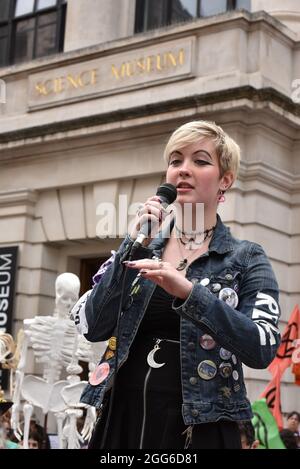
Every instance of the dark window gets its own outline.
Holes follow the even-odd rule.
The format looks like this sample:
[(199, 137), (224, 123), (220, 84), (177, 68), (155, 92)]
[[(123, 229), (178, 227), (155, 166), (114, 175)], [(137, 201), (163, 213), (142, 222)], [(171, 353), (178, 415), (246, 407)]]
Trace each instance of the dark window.
[(7, 28), (6, 26), (2, 26), (1, 28), (0, 26), (0, 66), (3, 66), (6, 62), (7, 41)]
[(80, 280), (81, 286), (80, 291), (80, 295), (82, 295), (88, 290), (92, 288), (93, 284), (93, 277), (97, 272), (102, 264), (111, 256), (107, 254), (107, 257), (103, 258), (87, 258), (81, 259), (80, 266)]
[(236, 4), (235, 8), (238, 9), (243, 9), (251, 11), (251, 0), (236, 0)]
[(173, 1), (171, 7), (171, 23), (173, 23), (190, 20), (198, 16), (198, 1), (196, 0), (184, 0), (186, 1), (181, 0), (183, 1)]
[(56, 13), (53, 12), (39, 16), (38, 21), (37, 28), (37, 32), (39, 40), (36, 45), (36, 57), (40, 57), (51, 54), (56, 52), (57, 23), (56, 20)]
[(33, 18), (29, 18), (31, 19), (26, 19), (18, 21), (15, 26), (15, 32), (14, 55), (14, 62), (16, 63), (24, 61), (28, 61), (32, 59), (32, 54), (34, 47), (34, 30), (35, 22)]
[(205, 0), (200, 2), (200, 16), (204, 16), (204, 17), (213, 15), (225, 12), (227, 9), (227, 0), (219, 0), (215, 1)]
[(0, 22), (7, 20), (8, 20), (9, 16), (9, 1), (5, 0), (0, 0)]
[(0, 0), (0, 66), (24, 62), (32, 59), (49, 55), (63, 50), (66, 4), (66, 0)]
[(140, 32), (145, 31), (180, 22), (190, 21), (196, 18), (209, 16), (223, 13), (230, 10), (239, 9), (250, 9), (250, 0), (136, 0), (135, 32)]

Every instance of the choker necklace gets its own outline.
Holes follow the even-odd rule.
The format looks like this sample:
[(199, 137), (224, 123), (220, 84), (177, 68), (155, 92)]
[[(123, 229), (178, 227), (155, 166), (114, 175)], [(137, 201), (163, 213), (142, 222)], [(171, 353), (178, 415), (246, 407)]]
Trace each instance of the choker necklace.
[[(193, 252), (187, 257), (183, 256), (181, 248), (182, 243), (185, 247), (188, 243), (189, 245), (189, 250), (192, 250), (192, 245), (193, 243), (200, 247), (208, 238), (211, 238), (216, 227), (216, 225), (208, 229), (203, 232), (196, 233), (197, 235), (202, 234), (204, 234), (204, 238), (199, 242), (195, 242), (195, 238), (188, 238), (187, 237), (188, 241), (184, 243), (182, 239), (177, 237), (178, 244), (180, 253), (182, 257), (182, 260), (181, 260), (176, 268), (176, 270), (180, 271), (185, 270), (188, 264), (189, 259), (192, 257)], [(180, 232), (185, 235), (185, 233), (180, 230), (175, 226), (178, 235)], [(198, 248), (193, 250), (194, 251), (199, 249), (199, 247)]]
[[(176, 232), (178, 236), (177, 239), (179, 239), (182, 245), (186, 246), (188, 245), (189, 250), (192, 250), (192, 245), (201, 246), (206, 240), (212, 236), (214, 231), (216, 227), (216, 225), (210, 228), (203, 231), (204, 232), (199, 232), (187, 233), (181, 230), (175, 225)], [(201, 235), (205, 235), (204, 236), (200, 241), (196, 242), (196, 237)], [(183, 241), (182, 237), (184, 237), (187, 241)]]

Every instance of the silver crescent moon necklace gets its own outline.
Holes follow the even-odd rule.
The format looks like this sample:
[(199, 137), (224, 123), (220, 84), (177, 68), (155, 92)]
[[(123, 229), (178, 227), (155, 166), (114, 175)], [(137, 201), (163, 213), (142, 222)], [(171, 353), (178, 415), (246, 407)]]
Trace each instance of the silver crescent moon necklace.
[(161, 340), (159, 339), (158, 339), (152, 350), (148, 353), (147, 360), (148, 365), (152, 368), (159, 368), (165, 365), (165, 363), (157, 363), (154, 358), (155, 353), (160, 349), (159, 344)]

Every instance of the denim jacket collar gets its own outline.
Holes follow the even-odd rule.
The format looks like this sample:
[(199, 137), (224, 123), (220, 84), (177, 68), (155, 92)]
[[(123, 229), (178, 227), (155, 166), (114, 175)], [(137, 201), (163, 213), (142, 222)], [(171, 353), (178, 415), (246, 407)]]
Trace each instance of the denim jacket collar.
[(234, 250), (232, 236), (229, 228), (225, 226), (221, 220), (220, 216), (217, 213), (217, 222), (211, 242), (209, 246), (209, 252), (216, 252), (219, 254), (223, 254)]
[[(217, 222), (216, 227), (214, 231), (212, 239), (209, 246), (209, 252), (215, 252), (219, 254), (223, 254), (231, 251), (234, 249), (233, 244), (232, 236), (229, 228), (224, 225), (219, 215), (217, 213)], [(154, 254), (159, 254), (161, 250), (165, 245), (167, 241), (167, 234), (171, 232), (175, 221), (174, 217), (168, 225), (167, 225), (158, 233), (149, 246), (149, 248), (153, 250)]]

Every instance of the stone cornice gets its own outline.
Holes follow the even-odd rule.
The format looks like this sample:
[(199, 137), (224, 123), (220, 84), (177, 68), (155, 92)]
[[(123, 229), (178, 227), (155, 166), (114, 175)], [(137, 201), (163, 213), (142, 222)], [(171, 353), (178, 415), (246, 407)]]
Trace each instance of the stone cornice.
[(224, 30), (234, 27), (240, 27), (249, 31), (257, 29), (259, 27), (272, 31), (284, 41), (295, 47), (300, 44), (297, 34), (291, 30), (275, 18), (267, 13), (263, 11), (252, 13), (245, 11), (233, 11), (222, 14), (198, 19), (191, 22), (185, 22), (181, 24), (176, 24), (146, 32), (132, 35), (132, 36), (93, 46), (50, 56), (29, 62), (0, 69), (0, 78), (7, 78), (11, 79), (15, 76), (25, 75), (42, 71), (49, 69), (90, 60), (102, 56), (109, 55), (144, 47), (150, 44), (158, 44), (165, 41), (174, 40), (194, 34), (197, 35), (207, 30)]
[(0, 219), (14, 217), (33, 217), (34, 215), (35, 207), (38, 199), (38, 195), (36, 191), (25, 189), (21, 189), (14, 191), (0, 192)]
[[(11, 150), (12, 148), (11, 142), (19, 142), (24, 145), (26, 139), (41, 138), (47, 135), (59, 133), (61, 137), (64, 133), (81, 128), (86, 128), (106, 124), (147, 117), (151, 123), (151, 116), (169, 113), (174, 114), (176, 111), (193, 109), (199, 114), (206, 106), (212, 106), (226, 103), (234, 101), (237, 109), (240, 101), (247, 100), (256, 106), (262, 102), (264, 109), (268, 108), (270, 110), (272, 105), (282, 111), (280, 116), (289, 123), (289, 115), (296, 118), (300, 126), (300, 105), (295, 103), (283, 94), (272, 88), (257, 89), (250, 86), (243, 86), (235, 88), (202, 94), (151, 104), (144, 106), (133, 107), (107, 113), (100, 113), (96, 115), (75, 119), (70, 119), (64, 123), (58, 122), (10, 132), (0, 135), (0, 144), (8, 143)], [(292, 124), (298, 126), (297, 121)], [(1, 150), (5, 148), (2, 144)]]
[(35, 205), (38, 199), (38, 195), (35, 191), (28, 189), (21, 189), (14, 191), (0, 191), (0, 207), (14, 206), (23, 205)]
[(243, 182), (254, 180), (259, 181), (272, 186), (279, 190), (289, 193), (290, 195), (296, 193), (300, 191), (300, 175), (294, 175), (288, 172), (275, 168), (270, 165), (260, 161), (255, 162), (241, 162), (241, 166), (239, 172), (239, 179)]

